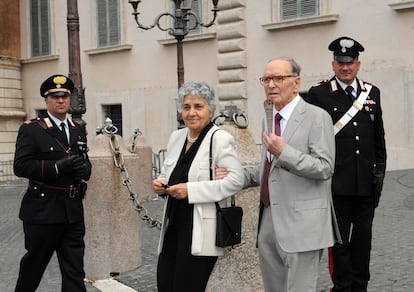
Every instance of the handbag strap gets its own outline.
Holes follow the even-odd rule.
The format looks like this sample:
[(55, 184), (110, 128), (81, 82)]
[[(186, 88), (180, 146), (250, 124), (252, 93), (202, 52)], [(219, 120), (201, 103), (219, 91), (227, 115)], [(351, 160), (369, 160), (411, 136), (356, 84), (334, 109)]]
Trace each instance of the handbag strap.
[(221, 129), (216, 129), (212, 134), (210, 139), (209, 154), (209, 166), (210, 176), (210, 180), (213, 180), (213, 176), (212, 163), (213, 160), (212, 151), (213, 137), (215, 133), (219, 130)]
[[(212, 165), (213, 157), (212, 153), (213, 137), (216, 132), (221, 129), (216, 129), (212, 134), (210, 139), (209, 154), (209, 164), (210, 180), (213, 180), (213, 172)], [(233, 194), (231, 197), (231, 206), (235, 206), (235, 197)], [(220, 204), (219, 206), (218, 202), (215, 202), (216, 208), (217, 210), (221, 209)]]

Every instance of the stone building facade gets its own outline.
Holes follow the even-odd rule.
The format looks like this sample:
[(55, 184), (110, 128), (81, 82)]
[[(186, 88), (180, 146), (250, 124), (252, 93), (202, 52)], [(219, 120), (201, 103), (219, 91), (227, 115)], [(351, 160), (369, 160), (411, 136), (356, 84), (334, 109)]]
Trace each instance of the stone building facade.
[[(414, 1), (394, 0), (344, 1), (334, 0), (296, 1), (297, 7), (286, 7), (287, 0), (220, 0), (218, 18), (215, 25), (189, 34), (184, 41), (184, 56), (185, 80), (203, 80), (213, 85), (216, 90), (220, 112), (231, 102), (247, 115), (250, 129), (256, 144), (260, 144), (264, 93), (258, 80), (267, 61), (278, 56), (292, 56), (302, 65), (302, 91), (306, 92), (311, 85), (332, 76), (331, 63), (332, 55), (326, 47), (333, 39), (345, 35), (355, 38), (363, 44), (366, 51), (360, 54), (361, 65), (360, 78), (373, 82), (381, 89), (387, 145), (389, 154), (388, 167), (392, 169), (414, 168), (414, 21)], [(78, 1), (80, 23), (81, 63), (87, 110), (83, 118), (86, 122), (89, 135), (95, 135), (95, 129), (103, 124), (107, 116), (113, 117), (121, 127), (123, 137), (128, 140), (137, 127), (155, 152), (166, 147), (169, 134), (176, 128), (177, 54), (175, 39), (157, 27), (150, 30), (140, 30), (132, 17), (132, 9), (127, 0)], [(3, 0), (0, 4), (0, 129), (1, 144), (0, 158), (5, 160), (11, 157), (18, 125), (26, 119), (33, 118), (46, 108), (38, 92), (39, 84), (48, 76), (55, 73), (68, 74), (68, 48), (66, 20), (66, 0)], [(34, 55), (33, 6), (47, 3), (48, 54)], [(148, 27), (159, 13), (171, 10), (172, 0), (157, 1), (143, 0), (139, 7), (141, 21)], [(212, 4), (208, 1), (192, 0), (198, 4), (197, 10), (204, 22), (210, 21)], [(171, 20), (164, 16), (160, 22), (161, 27), (171, 26)], [(311, 3), (312, 11), (305, 3)]]
[(19, 3), (12, 0), (5, 0), (0, 2), (0, 150), (0, 161), (6, 161), (12, 159), (14, 151), (14, 145), (18, 128), (25, 116), (23, 99), (22, 94), (21, 76), (22, 72), (21, 63), (20, 28), (19, 7)]

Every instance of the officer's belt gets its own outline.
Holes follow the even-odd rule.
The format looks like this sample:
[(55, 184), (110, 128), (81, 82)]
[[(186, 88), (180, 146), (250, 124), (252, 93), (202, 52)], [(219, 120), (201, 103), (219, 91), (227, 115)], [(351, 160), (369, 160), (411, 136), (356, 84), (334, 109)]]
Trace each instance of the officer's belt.
[(351, 121), (354, 116), (363, 108), (363, 105), (369, 94), (371, 89), (372, 89), (372, 85), (368, 84), (365, 84), (366, 91), (361, 92), (358, 98), (354, 100), (353, 104), (348, 110), (334, 125), (334, 134), (336, 135), (347, 123)]
[(68, 193), (68, 194), (70, 198), (74, 198), (75, 196), (80, 195), (79, 190), (80, 192), (80, 185), (71, 185), (67, 187), (65, 186), (55, 186), (46, 184), (41, 182), (34, 181), (30, 180), (32, 181), (29, 181), (29, 187), (35, 190), (39, 190), (40, 191), (46, 189), (59, 191)]

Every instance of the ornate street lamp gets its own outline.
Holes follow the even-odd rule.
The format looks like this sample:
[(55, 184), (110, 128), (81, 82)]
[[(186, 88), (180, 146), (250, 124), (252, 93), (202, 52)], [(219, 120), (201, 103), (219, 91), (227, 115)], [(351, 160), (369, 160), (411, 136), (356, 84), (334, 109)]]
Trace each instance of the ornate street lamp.
[[(195, 29), (199, 26), (206, 27), (212, 26), (215, 22), (218, 10), (217, 7), (219, 0), (212, 0), (213, 6), (212, 13), (213, 11), (213, 17), (211, 21), (207, 23), (203, 23), (197, 14), (191, 11), (192, 4), (192, 0), (172, 0), (175, 5), (174, 14), (166, 12), (158, 15), (150, 26), (146, 26), (140, 23), (139, 18), (140, 12), (138, 12), (138, 5), (143, 0), (129, 0), (129, 3), (132, 5), (134, 12), (132, 13), (139, 28), (145, 30), (153, 29), (156, 25), (161, 31), (169, 31), (167, 32), (177, 40), (177, 66), (178, 88), (182, 86), (184, 82), (183, 48), (183, 40), (190, 31)], [(172, 19), (172, 25), (164, 28), (159, 21), (164, 17)], [(178, 128), (182, 128), (184, 125), (180, 114), (177, 111)], [(190, 18), (194, 20), (194, 24), (190, 26), (189, 25)]]

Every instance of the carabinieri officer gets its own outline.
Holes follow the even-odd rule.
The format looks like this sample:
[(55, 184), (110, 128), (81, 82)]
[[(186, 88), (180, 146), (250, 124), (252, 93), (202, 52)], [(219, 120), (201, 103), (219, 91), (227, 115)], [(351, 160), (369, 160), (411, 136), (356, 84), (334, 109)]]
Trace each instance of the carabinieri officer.
[(359, 52), (364, 51), (364, 47), (357, 41), (348, 37), (341, 37), (331, 42), (328, 48), (333, 54), (332, 68), (335, 74), (330, 80), (326, 80), (311, 88), (307, 96), (307, 101), (323, 108), (331, 115), (334, 126), (336, 149), (335, 167), (332, 182), (332, 188), (333, 200), (343, 244), (336, 243), (330, 251), (330, 269), (334, 286), (332, 291), (341, 291), (358, 292), (367, 291), (367, 287), (370, 276), (369, 268), (374, 212), (379, 202), (386, 166), (386, 149), (380, 95), (380, 90), (374, 85), (356, 77), (360, 67)]
[(22, 200), (19, 216), (23, 223), (26, 253), (21, 260), (19, 273), (15, 292), (28, 292), (35, 291), (39, 285), (44, 272), (54, 252), (56, 252), (62, 276), (62, 291), (71, 292), (75, 291), (79, 292), (86, 291), (84, 280), (85, 275), (83, 259), (84, 255), (84, 238), (85, 230), (82, 198), (85, 196), (86, 186), (85, 180), (90, 178), (91, 166), (87, 153), (85, 129), (79, 124), (66, 117), (70, 106), (70, 96), (75, 84), (67, 77), (59, 74), (48, 77), (41, 85), (40, 92), (45, 101), (48, 113), (42, 117), (27, 121), (20, 127), (17, 139), (14, 163), (14, 171), (17, 176), (28, 178), (29, 182), (28, 188)]

